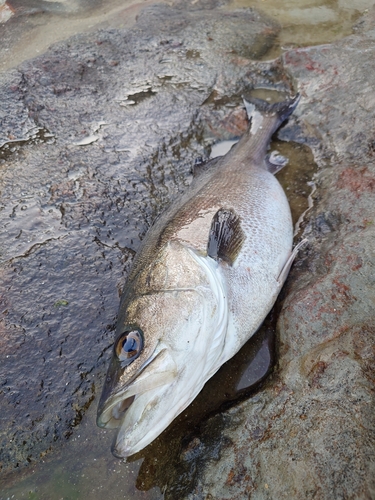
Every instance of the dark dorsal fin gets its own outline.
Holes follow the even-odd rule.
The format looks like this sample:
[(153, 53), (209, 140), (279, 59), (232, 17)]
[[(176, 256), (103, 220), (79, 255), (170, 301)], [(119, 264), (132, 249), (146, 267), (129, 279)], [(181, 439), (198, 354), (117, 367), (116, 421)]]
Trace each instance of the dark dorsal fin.
[(207, 254), (212, 258), (216, 260), (221, 259), (232, 265), (238, 255), (245, 237), (243, 230), (242, 230), (239, 216), (233, 211), (233, 210), (221, 208), (214, 216), (211, 225), (207, 248)]

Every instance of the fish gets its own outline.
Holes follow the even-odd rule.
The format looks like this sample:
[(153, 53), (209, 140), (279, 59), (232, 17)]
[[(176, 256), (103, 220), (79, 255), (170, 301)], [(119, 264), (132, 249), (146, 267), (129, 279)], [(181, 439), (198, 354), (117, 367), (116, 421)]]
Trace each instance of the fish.
[(258, 99), (244, 100), (249, 119), (249, 127), (237, 144), (224, 156), (212, 160), (196, 175), (184, 194), (160, 215), (147, 233), (135, 258), (121, 297), (112, 355), (98, 407), (97, 422), (98, 427), (117, 430), (111, 451), (116, 457), (125, 458), (139, 452), (158, 437), (169, 425), (196, 397), (204, 385), (226, 361), (230, 359), (257, 330), (274, 304), (302, 242), (293, 249), (293, 226), (289, 204), (284, 191), (274, 174), (287, 164), (287, 160), (276, 153), (267, 154), (272, 135), (297, 107), (299, 94), (289, 100), (272, 104)]

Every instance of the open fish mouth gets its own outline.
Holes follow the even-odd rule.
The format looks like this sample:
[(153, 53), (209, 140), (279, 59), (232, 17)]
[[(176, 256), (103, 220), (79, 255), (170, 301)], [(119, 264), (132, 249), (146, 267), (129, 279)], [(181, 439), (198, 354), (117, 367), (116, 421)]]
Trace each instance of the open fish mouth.
[[(136, 453), (153, 441), (171, 421), (170, 412), (174, 415), (174, 408), (172, 407), (160, 414), (160, 405), (169, 395), (174, 389), (175, 383), (165, 383), (167, 384), (155, 388), (140, 394), (119, 400), (104, 411), (102, 418), (107, 419), (104, 427), (118, 430), (116, 431), (111, 450), (114, 455), (119, 458), (127, 457)], [(155, 414), (159, 415), (155, 422)]]
[[(161, 399), (164, 393), (169, 390), (176, 378), (177, 368), (175, 363), (168, 350), (160, 344), (149, 361), (148, 360), (138, 373), (119, 390), (112, 392), (113, 382), (117, 383), (119, 378), (112, 378), (118, 367), (116, 363), (109, 368), (107, 380), (108, 387), (105, 387), (98, 409), (97, 426), (108, 429), (118, 429), (112, 452), (119, 457), (127, 456), (138, 451), (137, 441), (144, 441), (144, 437), (150, 433), (144, 417), (145, 406), (156, 406)], [(137, 439), (133, 430), (138, 427), (142, 427), (143, 431)]]
[(126, 398), (121, 402), (117, 403), (112, 409), (112, 420), (114, 420), (117, 425), (116, 427), (119, 427), (122, 420), (123, 420), (125, 413), (130, 406), (134, 400), (136, 396), (132, 396), (128, 398)]
[(130, 456), (139, 451), (149, 444), (160, 432), (159, 430), (154, 436), (157, 426), (161, 424), (163, 428), (166, 426), (163, 420), (168, 418), (168, 411), (165, 411), (163, 415), (159, 418), (159, 422), (154, 426), (150, 420), (154, 412), (151, 410), (157, 408), (165, 395), (173, 388), (174, 384), (169, 381), (162, 385), (141, 393), (127, 397), (125, 390), (123, 395), (119, 395), (111, 400), (98, 417), (97, 421), (98, 425), (107, 429), (115, 429), (116, 431), (113, 443), (111, 449), (113, 454), (118, 458), (122, 458)]
[(101, 427), (109, 429), (115, 429), (119, 428), (122, 424), (124, 420), (127, 411), (135, 399), (136, 395), (131, 396), (123, 398), (118, 401), (114, 401), (112, 405), (107, 407), (98, 417), (97, 424)]

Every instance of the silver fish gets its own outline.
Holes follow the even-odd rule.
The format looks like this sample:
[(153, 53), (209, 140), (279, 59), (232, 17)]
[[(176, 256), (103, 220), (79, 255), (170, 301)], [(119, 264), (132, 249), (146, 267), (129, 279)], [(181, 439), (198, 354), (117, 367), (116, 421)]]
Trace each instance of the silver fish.
[(195, 178), (185, 194), (160, 216), (147, 234), (135, 260), (121, 299), (113, 353), (99, 405), (97, 423), (101, 427), (118, 429), (112, 450), (117, 457), (126, 457), (139, 451), (153, 441), (196, 397), (206, 382), (256, 331), (272, 307), (286, 278), (299, 246), (292, 251), (293, 229), (289, 205), (283, 189), (273, 174), (285, 165), (287, 160), (275, 154), (266, 155), (271, 136), (296, 107), (299, 99), (298, 95), (291, 100), (271, 105), (258, 99), (245, 103), (251, 121), (248, 130), (237, 144), (224, 156), (216, 159)]

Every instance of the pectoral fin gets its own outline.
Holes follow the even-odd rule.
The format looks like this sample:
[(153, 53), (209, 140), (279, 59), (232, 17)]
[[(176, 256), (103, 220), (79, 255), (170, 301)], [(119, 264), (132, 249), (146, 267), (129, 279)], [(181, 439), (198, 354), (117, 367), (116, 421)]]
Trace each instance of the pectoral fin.
[(240, 218), (232, 209), (220, 209), (214, 216), (211, 225), (207, 248), (207, 254), (212, 258), (216, 260), (221, 259), (232, 265), (239, 253), (241, 249), (245, 236), (241, 226)]

